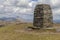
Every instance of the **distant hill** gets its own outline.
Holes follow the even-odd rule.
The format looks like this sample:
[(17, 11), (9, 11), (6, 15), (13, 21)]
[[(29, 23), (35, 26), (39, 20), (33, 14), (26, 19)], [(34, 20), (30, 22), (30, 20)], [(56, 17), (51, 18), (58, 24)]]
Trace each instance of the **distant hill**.
[(0, 19), (0, 20), (5, 21), (16, 21), (17, 19), (12, 17), (6, 18), (7, 17), (3, 17), (1, 18)]
[(27, 20), (20, 17), (19, 18), (15, 17), (7, 17), (9, 18), (5, 17), (1, 17), (3, 18), (0, 18), (0, 21), (12, 22), (19, 22), (17, 21), (22, 22), (32, 22), (32, 20), (31, 19), (27, 19)]
[(60, 20), (53, 20), (54, 23), (60, 23)]
[[(12, 22), (16, 22), (14, 21), (19, 22), (17, 21), (22, 22), (33, 22), (33, 19), (29, 18), (31, 19), (26, 19), (19, 17), (2, 17), (1, 19), (0, 17), (0, 21)], [(60, 20), (53, 20), (53, 23), (60, 23)]]

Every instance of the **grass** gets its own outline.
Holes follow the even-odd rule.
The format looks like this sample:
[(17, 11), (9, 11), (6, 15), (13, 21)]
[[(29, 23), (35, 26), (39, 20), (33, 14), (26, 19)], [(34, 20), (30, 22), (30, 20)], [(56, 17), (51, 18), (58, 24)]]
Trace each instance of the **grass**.
[[(19, 30), (19, 31), (27, 27), (27, 26), (32, 26), (32, 24), (19, 24), (19, 25), (16, 25), (16, 24), (11, 24), (11, 25), (8, 25), (0, 28), (0, 40), (60, 40), (60, 34), (41, 34), (38, 32), (36, 33), (36, 32), (31, 31), (32, 33), (30, 34), (30, 32), (26, 32), (26, 31), (25, 32), (16, 32), (15, 30)], [(44, 32), (43, 33), (44, 33)], [(39, 33), (39, 34), (38, 33)], [(37, 35), (36, 35), (37, 34)]]

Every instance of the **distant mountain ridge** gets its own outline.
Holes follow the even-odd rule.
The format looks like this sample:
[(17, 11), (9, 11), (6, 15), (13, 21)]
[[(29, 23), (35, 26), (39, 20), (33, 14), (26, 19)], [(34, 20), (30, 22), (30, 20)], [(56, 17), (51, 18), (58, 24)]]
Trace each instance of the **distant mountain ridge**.
[(54, 23), (60, 23), (60, 20), (53, 20)]
[(1, 17), (3, 18), (0, 18), (1, 21), (5, 21), (10, 22), (8, 21), (12, 22), (17, 21), (17, 20), (21, 22), (32, 22), (32, 20), (28, 19), (27, 20), (20, 17), (19, 18), (15, 17), (7, 17), (9, 18), (5, 17)]
[[(4, 17), (0, 18), (0, 20), (10, 22), (8, 21), (12, 22), (16, 21), (25, 22), (33, 22), (33, 19), (24, 19), (20, 17)], [(53, 23), (60, 23), (60, 20), (53, 20)]]
[(12, 17), (6, 18), (7, 17), (4, 17), (0, 18), (0, 20), (5, 21), (14, 21), (18, 19)]

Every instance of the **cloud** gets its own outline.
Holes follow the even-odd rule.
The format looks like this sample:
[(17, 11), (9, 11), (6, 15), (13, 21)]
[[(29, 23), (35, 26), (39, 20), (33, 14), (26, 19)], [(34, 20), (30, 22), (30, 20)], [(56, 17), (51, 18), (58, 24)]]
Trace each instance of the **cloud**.
[[(55, 20), (58, 15), (58, 18), (60, 17), (59, 14), (60, 16), (60, 4), (59, 0), (0, 0), (0, 17), (17, 17), (18, 16), (23, 18), (27, 18), (30, 19), (28, 18), (32, 19), (31, 16), (28, 15), (32, 15), (33, 16), (35, 6), (37, 6), (35, 5), (39, 3), (42, 4), (40, 3), (46, 4), (50, 4), (52, 8), (53, 16)], [(21, 15), (22, 15), (22, 16), (21, 17)], [(29, 16), (26, 16), (27, 15)], [(58, 19), (58, 20), (59, 20), (60, 19)]]
[(3, 1), (0, 0), (0, 18), (3, 17), (17, 17), (18, 16), (23, 18), (27, 18), (26, 14), (27, 15), (29, 16), (30, 13), (31, 15), (33, 11), (32, 8), (32, 4), (29, 4), (32, 2), (29, 0), (1, 0)]
[(51, 2), (53, 14), (54, 20), (60, 20), (60, 15), (59, 17), (60, 13), (60, 4), (59, 0), (53, 0), (49, 1)]
[(22, 6), (27, 6), (29, 4), (29, 0), (18, 0), (18, 1), (17, 5)]
[(60, 5), (60, 4), (59, 0), (51, 0), (52, 5), (55, 6)]

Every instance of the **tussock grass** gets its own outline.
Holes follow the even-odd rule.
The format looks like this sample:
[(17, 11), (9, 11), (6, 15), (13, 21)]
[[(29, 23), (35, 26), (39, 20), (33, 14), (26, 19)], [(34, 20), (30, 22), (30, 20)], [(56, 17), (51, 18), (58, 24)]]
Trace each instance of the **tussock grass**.
[[(60, 34), (39, 34), (41, 33), (38, 34), (37, 32), (38, 36), (37, 34), (36, 36), (36, 32), (31, 31), (29, 32), (17, 32), (14, 30), (21, 30), (28, 26), (32, 26), (32, 24), (20, 24), (18, 25), (14, 24), (10, 24), (12, 25), (8, 25), (4, 27), (1, 27), (0, 30), (0, 40), (60, 40)], [(33, 32), (30, 34), (28, 33)], [(43, 33), (44, 33), (44, 32), (43, 31)]]

